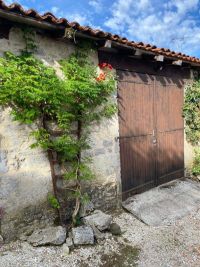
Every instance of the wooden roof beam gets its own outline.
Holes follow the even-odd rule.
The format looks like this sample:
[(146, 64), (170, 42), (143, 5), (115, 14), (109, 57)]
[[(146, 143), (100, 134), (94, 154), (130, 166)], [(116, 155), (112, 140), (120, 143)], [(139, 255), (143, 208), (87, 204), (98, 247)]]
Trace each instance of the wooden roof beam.
[(136, 56), (141, 57), (144, 52), (142, 50), (136, 49), (135, 52), (134, 56)]
[(110, 40), (106, 40), (104, 46), (106, 48), (112, 48), (112, 41)]
[(182, 66), (183, 61), (181, 60), (177, 60), (172, 62), (173, 65)]
[(156, 55), (154, 58), (155, 60), (159, 62), (163, 62), (164, 60), (164, 56), (162, 55)]

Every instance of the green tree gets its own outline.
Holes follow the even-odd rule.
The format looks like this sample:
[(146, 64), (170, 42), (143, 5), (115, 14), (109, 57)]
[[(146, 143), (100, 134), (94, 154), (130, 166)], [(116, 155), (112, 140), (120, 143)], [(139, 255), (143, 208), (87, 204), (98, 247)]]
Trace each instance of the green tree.
[[(64, 178), (69, 180), (73, 179), (76, 185), (75, 189), (69, 189), (76, 200), (75, 208), (72, 217), (73, 222), (75, 225), (77, 215), (80, 208), (80, 204), (88, 199), (87, 194), (83, 194), (81, 188), (82, 181), (91, 179), (95, 176), (90, 169), (89, 166), (92, 159), (83, 156), (85, 150), (90, 149), (89, 142), (90, 128), (93, 124), (98, 122), (103, 118), (111, 118), (116, 111), (116, 107), (112, 96), (115, 90), (115, 77), (109, 68), (105, 63), (104, 70), (104, 79), (97, 79), (97, 66), (93, 65), (88, 56), (92, 50), (90, 43), (82, 43), (68, 59), (64, 59), (60, 62), (62, 70), (64, 74), (64, 78), (60, 79), (56, 74), (53, 68), (45, 66), (42, 62), (29, 53), (22, 53), (20, 57), (8, 52), (4, 57), (0, 58), (0, 105), (4, 107), (12, 107), (11, 113), (14, 119), (23, 123), (28, 124), (37, 123), (38, 129), (32, 133), (36, 141), (31, 148), (40, 147), (49, 152), (57, 152), (59, 162), (65, 169), (65, 162), (70, 163), (70, 169), (65, 171)], [(55, 137), (49, 130), (46, 124), (49, 120), (54, 122), (60, 130), (59, 136)], [(60, 207), (59, 203), (51, 197), (51, 202), (58, 208)], [(75, 133), (72, 129), (74, 125), (77, 125)], [(54, 183), (55, 199), (56, 197), (56, 186)]]

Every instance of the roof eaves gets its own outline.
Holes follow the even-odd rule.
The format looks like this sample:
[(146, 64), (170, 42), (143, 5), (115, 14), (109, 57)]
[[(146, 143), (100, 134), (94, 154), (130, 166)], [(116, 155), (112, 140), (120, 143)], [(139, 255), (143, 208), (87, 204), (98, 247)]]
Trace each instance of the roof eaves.
[(33, 9), (25, 10), (20, 4), (14, 3), (10, 5), (5, 5), (4, 1), (0, 0), (0, 16), (13, 21), (18, 21), (23, 18), (24, 23), (31, 24), (31, 23), (39, 27), (39, 26), (47, 29), (62, 30), (66, 28), (72, 28), (77, 31), (85, 35), (101, 39), (106, 39), (137, 49), (139, 49), (153, 53), (156, 55), (163, 55), (163, 56), (181, 60), (185, 62), (192, 63), (196, 63), (194, 64), (200, 65), (200, 59), (198, 58), (175, 52), (165, 48), (157, 48), (156, 46), (148, 44), (144, 44), (143, 42), (138, 42), (130, 41), (126, 38), (96, 29), (92, 29), (91, 27), (86, 26), (82, 26), (76, 22), (70, 22), (64, 18), (59, 18), (55, 17), (52, 13), (48, 12), (42, 15), (37, 12), (37, 11)]

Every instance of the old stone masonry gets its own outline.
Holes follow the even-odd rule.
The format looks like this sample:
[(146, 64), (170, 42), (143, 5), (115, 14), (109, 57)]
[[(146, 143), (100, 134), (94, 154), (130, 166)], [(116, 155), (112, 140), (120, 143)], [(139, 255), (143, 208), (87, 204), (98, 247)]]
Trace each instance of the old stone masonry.
[(99, 210), (91, 210), (91, 208), (85, 210), (85, 215), (81, 218), (82, 223), (81, 226), (76, 227), (71, 229), (70, 232), (66, 232), (66, 227), (58, 226), (54, 226), (48, 227), (41, 229), (36, 230), (30, 235), (21, 234), (20, 239), (29, 243), (35, 247), (39, 246), (52, 245), (58, 246), (59, 245), (63, 245), (63, 250), (64, 254), (69, 254), (70, 250), (71, 250), (75, 247), (83, 245), (93, 245), (97, 242), (102, 241), (107, 238), (109, 238), (113, 235), (116, 236), (121, 235), (121, 229), (119, 225), (113, 222), (112, 216), (105, 213)]
[[(46, 153), (39, 149), (31, 149), (30, 146), (33, 142), (30, 133), (36, 126), (25, 126), (12, 120), (10, 113), (11, 109), (4, 109), (0, 111), (0, 208), (1, 234), (5, 240), (9, 241), (20, 237), (23, 232), (29, 234), (35, 229), (53, 225), (57, 215), (48, 202), (48, 195), (53, 192), (50, 164)], [(84, 190), (88, 192), (95, 208), (103, 210), (110, 210), (115, 209), (118, 204), (118, 194), (120, 179), (120, 167), (119, 144), (117, 137), (119, 137), (118, 120), (117, 115), (110, 120), (105, 120), (99, 125), (94, 125), (91, 130), (91, 148), (90, 153), (93, 159), (92, 168), (96, 178), (92, 183), (85, 184)], [(35, 39), (37, 50), (34, 56), (55, 69), (58, 75), (62, 77), (62, 73), (60, 69), (59, 60), (66, 58), (74, 51), (74, 45), (70, 42), (55, 39), (44, 35), (36, 34)], [(0, 38), (0, 57), (7, 51), (19, 55), (25, 46), (22, 31), (16, 27), (11, 27), (8, 38)], [(65, 199), (66, 195), (65, 193), (66, 183), (58, 179), (57, 186), (63, 192), (61, 197)], [(98, 57), (97, 52), (91, 54), (91, 60), (98, 66)], [(67, 220), (69, 215), (66, 208), (66, 214), (64, 214)], [(61, 171), (57, 169), (58, 173)]]

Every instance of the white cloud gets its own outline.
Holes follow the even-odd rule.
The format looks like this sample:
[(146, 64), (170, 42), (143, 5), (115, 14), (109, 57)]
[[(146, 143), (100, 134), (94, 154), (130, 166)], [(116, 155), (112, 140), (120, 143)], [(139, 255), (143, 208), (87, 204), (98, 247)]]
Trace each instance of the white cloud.
[(151, 0), (138, 0), (137, 2), (134, 0), (125, 0), (127, 1), (122, 0), (118, 0), (113, 4), (112, 9), (112, 17), (105, 22), (105, 26), (107, 26), (113, 30), (119, 31), (123, 31), (126, 27), (126, 25), (130, 25), (135, 22), (132, 19), (139, 15), (141, 19), (142, 18), (144, 14), (144, 13), (153, 11), (152, 10)]
[(12, 0), (4, 0), (4, 1), (7, 5), (11, 5), (12, 4), (17, 3), (21, 5), (22, 5), (23, 9), (28, 10), (29, 8), (29, 7), (23, 4), (21, 0), (16, 1)]
[(83, 15), (83, 14), (77, 12), (77, 13), (70, 14), (66, 14), (65, 18), (66, 17), (69, 21), (75, 21), (82, 25), (90, 25), (90, 21), (87, 15)]
[(189, 11), (198, 6), (198, 4), (199, 0), (179, 0), (173, 1), (175, 0), (170, 0), (165, 6), (169, 8), (173, 8), (174, 7), (177, 9), (177, 13), (182, 15)]
[[(13, 3), (13, 1), (11, 0), (5, 0), (5, 3), (9, 5)], [(19, 1), (18, 0), (18, 2), (19, 2)]]
[(55, 6), (51, 8), (52, 13), (55, 15), (57, 15), (60, 10), (59, 9), (57, 6)]
[(104, 25), (110, 29), (111, 31), (127, 37), (136, 41), (143, 41), (143, 42), (155, 44), (161, 47), (168, 47), (174, 50), (180, 50), (184, 52), (193, 54), (199, 50), (200, 36), (200, 27), (195, 18), (191, 16), (191, 12), (198, 9), (200, 0), (171, 0), (167, 2), (165, 1), (161, 2), (157, 0), (138, 0), (137, 2), (134, 0), (116, 0), (112, 7), (111, 17), (106, 20)]
[(102, 7), (103, 9), (102, 4), (100, 0), (90, 0), (89, 3), (89, 4), (95, 11), (95, 12), (99, 13), (102, 9)]
[[(12, 0), (4, 0), (4, 2), (8, 5), (10, 5), (14, 3), (18, 3), (18, 4), (22, 5), (22, 1), (20, 0), (16, 1)], [(24, 9), (28, 9), (28, 7), (24, 5), (23, 6)]]

